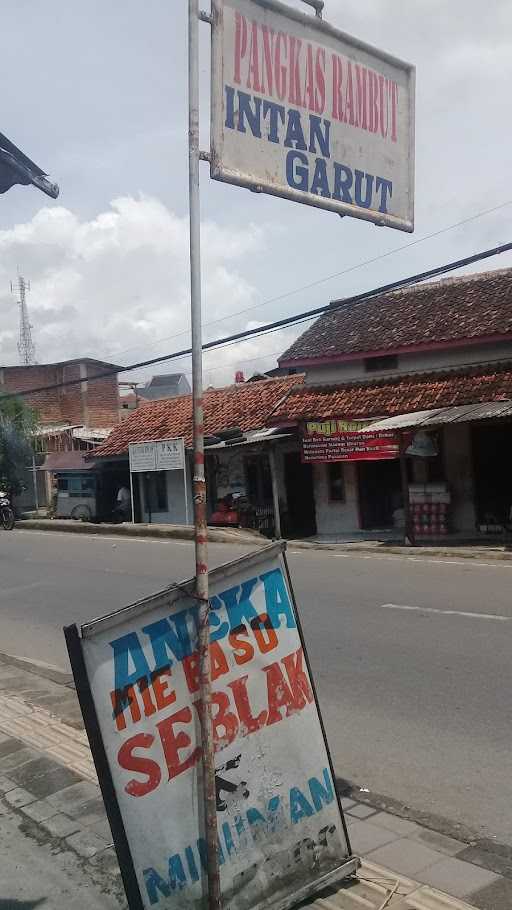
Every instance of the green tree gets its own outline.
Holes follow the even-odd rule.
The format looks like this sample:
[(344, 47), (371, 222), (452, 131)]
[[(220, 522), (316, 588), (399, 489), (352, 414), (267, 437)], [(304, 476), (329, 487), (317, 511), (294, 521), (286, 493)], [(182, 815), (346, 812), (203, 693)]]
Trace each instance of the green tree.
[(0, 488), (12, 496), (20, 494), (24, 487), (23, 479), (26, 466), (30, 463), (33, 451), (33, 440), (37, 422), (36, 413), (19, 398), (7, 398), (3, 400), (0, 395)]

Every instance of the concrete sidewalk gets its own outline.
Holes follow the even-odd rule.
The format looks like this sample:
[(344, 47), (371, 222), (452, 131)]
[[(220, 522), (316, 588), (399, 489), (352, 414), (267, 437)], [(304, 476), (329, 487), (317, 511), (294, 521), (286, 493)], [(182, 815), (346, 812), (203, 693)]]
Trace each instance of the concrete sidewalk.
[[(185, 525), (157, 524), (133, 524), (129, 522), (117, 524), (76, 521), (71, 519), (30, 519), (18, 519), (15, 525), (17, 529), (113, 536), (138, 537), (147, 537), (161, 539), (171, 539), (194, 540), (194, 527)], [(209, 527), (208, 531), (210, 542), (217, 543), (244, 544), (253, 546), (264, 545), (270, 541), (252, 529), (226, 528)]]
[[(120, 875), (90, 753), (69, 676), (57, 670), (47, 669), (0, 654), (0, 835), (4, 841), (14, 832), (37, 840), (44, 857), (54, 850), (79, 860), (85, 881), (109, 895), (104, 907), (124, 906)], [(512, 853), (488, 852), (467, 831), (457, 840), (372, 804), (371, 794), (353, 791), (351, 797), (343, 799), (353, 850), (364, 859), (359, 876), (313, 901), (315, 910), (352, 910), (363, 907), (374, 910), (387, 905), (395, 910), (468, 910), (471, 906), (487, 910), (508, 910), (512, 905)], [(29, 865), (19, 880), (30, 884)], [(13, 893), (11, 884), (8, 897), (19, 901), (23, 895)], [(29, 854), (20, 848), (21, 862)], [(53, 899), (48, 906), (61, 907)], [(5, 896), (0, 889), (0, 907)]]
[[(457, 545), (448, 543), (436, 545), (422, 542), (416, 547), (405, 546), (395, 541), (370, 540), (332, 540), (308, 539), (302, 540), (290, 539), (287, 544), (291, 550), (314, 550), (322, 552), (355, 553), (370, 555), (397, 555), (401, 556), (461, 559), (477, 559), (481, 561), (512, 561), (512, 550), (499, 543)], [(97, 535), (135, 537), (176, 540), (194, 540), (194, 531), (192, 526), (160, 524), (113, 524), (85, 522), (61, 519), (23, 519), (16, 522), (17, 529), (56, 532), (80, 533)], [(208, 531), (210, 543), (229, 543), (233, 545), (246, 545), (255, 548), (269, 544), (269, 539), (255, 531), (248, 529), (210, 527)]]

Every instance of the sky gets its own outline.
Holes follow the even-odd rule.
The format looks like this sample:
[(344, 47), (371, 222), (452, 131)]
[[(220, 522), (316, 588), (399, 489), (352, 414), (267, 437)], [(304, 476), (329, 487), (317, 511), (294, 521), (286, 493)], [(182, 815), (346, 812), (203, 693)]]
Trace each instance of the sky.
[[(3, 0), (0, 56), (4, 88), (0, 129), (61, 185), (59, 200), (52, 201), (34, 188), (16, 187), (0, 197), (0, 365), (17, 363), (18, 308), (9, 286), (19, 272), (32, 282), (28, 302), (38, 362), (88, 356), (124, 365), (188, 347), (189, 339), (186, 0), (90, 0), (86, 5), (54, 0)], [(217, 338), (371, 288), (512, 239), (511, 128), (509, 95), (512, 78), (512, 5), (506, 0), (489, 0), (484, 7), (475, 0), (408, 0), (326, 0), (325, 18), (343, 30), (416, 65), (416, 136), (415, 231), (412, 235), (211, 181), (206, 163), (201, 172), (204, 338)], [(290, 328), (204, 355), (205, 384), (220, 385), (232, 382), (238, 369), (249, 375), (269, 368), (302, 329)], [(209, 147), (209, 25), (201, 23), (201, 147)], [(154, 372), (191, 371), (188, 357), (125, 375), (124, 379), (145, 381)], [(512, 254), (504, 254), (474, 269), (512, 267)], [(307, 10), (300, 0), (288, 0), (290, 5)]]

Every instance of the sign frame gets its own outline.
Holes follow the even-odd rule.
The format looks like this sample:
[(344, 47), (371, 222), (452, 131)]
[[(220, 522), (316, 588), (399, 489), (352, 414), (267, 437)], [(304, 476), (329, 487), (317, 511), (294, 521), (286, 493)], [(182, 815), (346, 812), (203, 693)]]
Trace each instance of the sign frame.
[[(82, 625), (80, 631), (76, 624), (64, 627), (64, 634), (77, 694), (92, 755), (118, 859), (129, 910), (146, 910), (138, 880), (133, 856), (118, 799), (94, 700), (83, 648), (83, 640), (94, 637), (97, 632), (115, 627), (118, 622), (138, 617), (155, 607), (167, 605), (187, 593), (194, 597), (194, 578), (182, 583), (173, 585), (162, 591), (144, 598), (126, 607)], [(302, 647), (328, 764), (334, 786), (335, 800), (348, 854), (341, 864), (300, 888), (295, 892), (273, 902), (267, 901), (261, 904), (262, 910), (287, 910), (325, 887), (340, 881), (357, 871), (360, 865), (360, 859), (353, 854), (339, 791), (336, 786), (336, 776), (318, 698), (286, 556), (286, 541), (278, 541), (214, 569), (209, 576), (214, 582), (221, 578), (225, 581), (247, 566), (254, 566), (274, 557), (282, 557), (284, 574), (295, 616), (298, 636)]]
[(415, 145), (415, 66), (393, 55), (379, 49), (337, 28), (318, 16), (312, 16), (290, 7), (278, 0), (249, 0), (255, 7), (280, 15), (317, 33), (319, 38), (335, 39), (363, 52), (378, 58), (383, 62), (407, 71), (409, 102), (408, 109), (409, 127), (407, 139), (408, 173), (407, 177), (408, 217), (402, 217), (329, 198), (283, 185), (274, 185), (270, 181), (263, 183), (246, 173), (224, 166), (221, 155), (223, 123), (223, 28), (225, 0), (211, 0), (211, 80), (210, 173), (211, 179), (239, 186), (258, 193), (265, 193), (336, 213), (342, 217), (349, 216), (368, 221), (375, 224), (412, 233), (414, 229)]
[[(132, 512), (132, 523), (134, 523), (134, 505), (133, 474), (148, 474), (160, 471), (168, 471), (179, 470), (183, 472), (185, 516), (185, 522), (188, 527), (189, 523), (189, 501), (187, 485), (187, 461), (186, 454), (185, 437), (176, 437), (172, 438), (155, 440), (145, 440), (129, 444), (129, 463), (130, 485)], [(159, 458), (159, 447), (167, 443), (180, 443), (181, 464), (171, 467), (165, 463), (165, 458)], [(140, 467), (135, 467), (132, 459), (132, 455), (139, 446), (153, 446), (153, 451), (152, 466)]]

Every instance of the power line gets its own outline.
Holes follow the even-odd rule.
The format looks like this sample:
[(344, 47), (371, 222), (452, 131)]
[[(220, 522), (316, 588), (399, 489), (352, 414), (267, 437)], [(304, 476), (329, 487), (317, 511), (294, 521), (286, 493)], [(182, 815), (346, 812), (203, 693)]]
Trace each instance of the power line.
[[(512, 204), (512, 199), (488, 209), (480, 211), (457, 222), (418, 238), (386, 252), (354, 264), (342, 270), (276, 296), (251, 306), (219, 318), (204, 323), (204, 327), (211, 326), (259, 309), (320, 285), (358, 270), (368, 265), (374, 264), (388, 257), (413, 247), (427, 240), (436, 238), (456, 228), (463, 226), (480, 218), (496, 212)], [(181, 337), (190, 333), (189, 328), (187, 330), (159, 339), (158, 344)], [(140, 345), (118, 351), (115, 356), (121, 355), (137, 349)], [(149, 346), (154, 348), (157, 344)]]
[[(350, 297), (332, 302), (314, 309), (280, 319), (262, 326), (244, 330), (203, 344), (203, 350), (218, 348), (251, 337), (258, 337), (281, 329), (290, 325), (296, 325), (328, 312), (333, 313), (338, 310), (430, 279), (512, 250), (512, 241), (487, 250), (445, 264)], [(182, 350), (119, 368), (109, 369), (86, 379), (92, 381), (127, 372), (186, 356), (191, 353), (191, 349), (187, 348)], [(69, 380), (16, 393), (10, 393), (0, 396), (0, 400), (36, 394), (73, 385), (77, 385), (84, 381), (83, 378)]]

